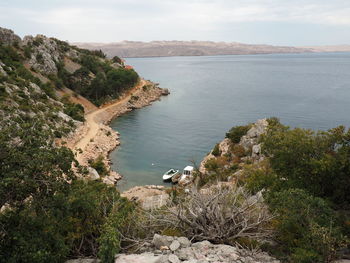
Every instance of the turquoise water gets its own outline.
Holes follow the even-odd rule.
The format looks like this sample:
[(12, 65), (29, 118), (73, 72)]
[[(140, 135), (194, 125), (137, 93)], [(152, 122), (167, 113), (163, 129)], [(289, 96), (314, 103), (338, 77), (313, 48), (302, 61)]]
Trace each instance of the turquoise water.
[(113, 168), (120, 172), (124, 177), (119, 187), (124, 190), (136, 185), (163, 184), (160, 176), (170, 168), (182, 169), (193, 161), (199, 162), (215, 144), (224, 138), (226, 132), (230, 127), (256, 121), (257, 119), (273, 116), (278, 117), (284, 124), (314, 129), (327, 129), (340, 125), (350, 126), (350, 53), (324, 53), (320, 54), (251, 55), (247, 56), (179, 57), (147, 58), (137, 58), (127, 59), (127, 63), (133, 66), (140, 75), (147, 79), (160, 83), (161, 87), (171, 89), (171, 95), (156, 102), (151, 106), (128, 113), (112, 122), (111, 127), (121, 133), (121, 146), (111, 153)]

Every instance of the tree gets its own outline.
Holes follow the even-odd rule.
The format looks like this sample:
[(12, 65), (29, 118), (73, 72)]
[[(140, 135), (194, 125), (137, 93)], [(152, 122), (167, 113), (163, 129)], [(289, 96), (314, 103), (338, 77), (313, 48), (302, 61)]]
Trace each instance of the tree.
[(345, 128), (341, 126), (326, 132), (321, 132), (315, 133), (314, 131), (297, 128), (292, 130), (283, 128), (270, 130), (263, 140), (263, 151), (269, 158), (273, 169), (279, 177), (284, 183), (284, 188), (299, 188), (306, 189), (316, 196), (327, 198), (340, 205), (348, 206), (350, 201), (347, 188), (350, 183), (350, 132), (345, 132)]

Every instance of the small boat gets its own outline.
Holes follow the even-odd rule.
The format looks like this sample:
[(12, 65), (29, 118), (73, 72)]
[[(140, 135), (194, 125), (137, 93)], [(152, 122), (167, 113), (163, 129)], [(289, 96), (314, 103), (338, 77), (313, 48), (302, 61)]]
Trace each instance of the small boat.
[(175, 175), (179, 173), (179, 170), (171, 169), (170, 170), (166, 172), (163, 176), (163, 180), (165, 181), (169, 180)]
[(181, 174), (180, 180), (185, 180), (187, 178), (191, 178), (193, 176), (193, 172), (194, 168), (193, 166), (186, 166), (183, 171), (182, 176)]

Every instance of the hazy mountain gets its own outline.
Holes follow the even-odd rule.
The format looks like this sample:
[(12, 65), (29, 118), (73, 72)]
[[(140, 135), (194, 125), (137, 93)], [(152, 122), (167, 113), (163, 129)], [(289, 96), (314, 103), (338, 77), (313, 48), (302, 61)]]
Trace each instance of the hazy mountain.
[(76, 45), (83, 48), (92, 49), (100, 49), (111, 57), (116, 55), (123, 57), (143, 57), (166, 56), (193, 56), (216, 55), (255, 54), (286, 53), (295, 53), (312, 52), (312, 49), (308, 48), (302, 48), (283, 46), (261, 45), (254, 45), (238, 43), (234, 42), (230, 43), (224, 42), (196, 41), (158, 41), (146, 42), (124, 41), (123, 42), (109, 43), (73, 43)]
[(350, 45), (331, 45), (327, 46), (306, 46), (302, 48), (310, 49), (314, 52), (350, 52)]

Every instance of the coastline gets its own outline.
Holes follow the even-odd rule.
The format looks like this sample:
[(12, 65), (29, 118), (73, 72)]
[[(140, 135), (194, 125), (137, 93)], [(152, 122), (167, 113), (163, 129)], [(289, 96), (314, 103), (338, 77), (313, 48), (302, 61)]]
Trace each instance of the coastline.
[[(110, 175), (105, 177), (101, 178), (104, 183), (111, 185), (115, 185), (122, 177), (119, 173), (111, 169), (111, 161), (109, 157), (110, 152), (120, 145), (119, 137), (119, 133), (113, 130), (109, 125), (112, 120), (126, 113), (149, 105), (153, 102), (160, 99), (161, 96), (168, 95), (169, 91), (161, 88), (155, 83), (141, 79), (137, 85), (126, 93), (119, 99), (111, 102), (85, 115), (85, 122), (80, 125), (72, 134), (65, 139), (65, 146), (71, 149), (80, 165), (84, 165), (89, 166), (89, 160), (95, 160), (102, 155), (106, 168), (110, 171)], [(100, 177), (94, 168), (89, 168), (89, 179), (99, 179)]]

